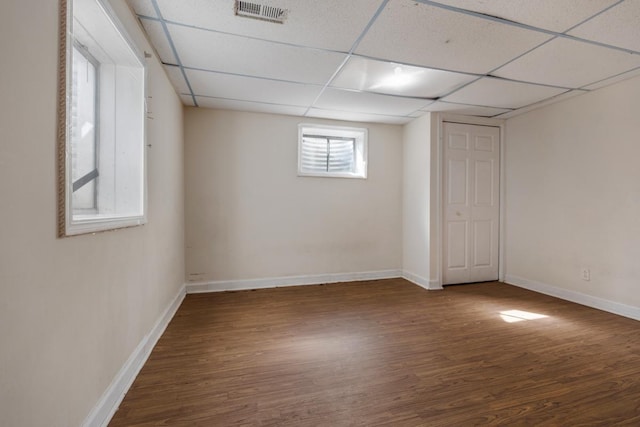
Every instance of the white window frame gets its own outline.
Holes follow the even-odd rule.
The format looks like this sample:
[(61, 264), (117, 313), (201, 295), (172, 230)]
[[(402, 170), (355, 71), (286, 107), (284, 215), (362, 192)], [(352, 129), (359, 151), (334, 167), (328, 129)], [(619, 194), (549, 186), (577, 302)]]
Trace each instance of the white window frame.
[[(60, 50), (65, 53), (60, 60), (58, 143), (58, 235), (62, 237), (141, 225), (147, 223), (146, 140), (146, 74), (145, 57), (132, 41), (107, 0), (61, 0), (60, 15)], [(74, 32), (74, 1), (91, 2), (92, 7), (101, 10), (103, 26), (82, 29), (91, 37), (99, 35), (98, 39), (111, 43), (120, 43), (123, 61), (110, 64), (113, 82), (103, 98), (102, 83), (96, 94), (96, 102), (102, 105), (109, 96), (114, 99), (105, 110), (111, 110), (112, 116), (98, 116), (96, 126), (103, 129), (111, 127), (111, 145), (105, 144), (113, 154), (113, 159), (105, 160), (109, 170), (108, 179), (100, 185), (113, 186), (112, 194), (106, 196), (109, 201), (101, 211), (82, 213), (73, 208), (71, 118), (72, 84), (72, 54), (74, 45), (77, 41)], [(125, 75), (135, 71), (137, 77), (125, 77), (127, 84), (136, 84), (130, 103), (126, 107), (126, 117), (133, 117), (124, 126), (116, 127), (116, 122), (122, 123), (122, 116), (118, 117), (120, 90), (113, 84), (120, 84), (120, 74)], [(129, 135), (133, 132), (136, 137), (124, 139), (119, 135)], [(118, 191), (125, 191), (126, 198), (118, 197)], [(125, 187), (119, 187), (121, 182), (126, 182)], [(136, 190), (123, 190), (128, 187)]]
[[(367, 179), (368, 151), (368, 129), (363, 128), (323, 125), (307, 123), (300, 123), (298, 126), (298, 176), (305, 177), (320, 177)], [(304, 170), (302, 158), (303, 148), (303, 135), (309, 135), (309, 134), (327, 137), (354, 138), (355, 142), (354, 159), (354, 170), (350, 172), (316, 171)]]

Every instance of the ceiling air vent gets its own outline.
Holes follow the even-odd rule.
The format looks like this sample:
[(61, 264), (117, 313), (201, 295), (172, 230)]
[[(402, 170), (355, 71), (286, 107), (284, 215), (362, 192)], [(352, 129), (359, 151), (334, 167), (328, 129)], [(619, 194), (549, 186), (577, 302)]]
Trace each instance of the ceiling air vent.
[(262, 4), (239, 0), (235, 0), (235, 14), (239, 16), (257, 19), (275, 23), (283, 23), (287, 17), (288, 10), (284, 9)]

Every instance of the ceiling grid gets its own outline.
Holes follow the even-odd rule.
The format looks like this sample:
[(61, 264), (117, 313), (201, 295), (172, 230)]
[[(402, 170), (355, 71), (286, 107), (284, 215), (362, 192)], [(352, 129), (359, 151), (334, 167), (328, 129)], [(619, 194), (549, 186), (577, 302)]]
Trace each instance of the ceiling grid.
[(234, 0), (128, 0), (157, 52), (173, 85), (186, 105), (368, 122), (406, 123), (427, 112), (444, 111), (483, 117), (510, 117), (553, 102), (579, 95), (640, 74), (640, 2), (636, 0), (493, 0), (489, 2), (480, 0), (354, 0), (347, 2), (336, 0), (264, 0), (265, 5), (286, 11), (285, 23), (275, 23), (234, 16)]
[[(166, 22), (164, 20), (161, 12), (156, 1), (157, 0), (150, 0), (153, 8), (153, 9), (159, 18), (162, 26), (163, 32), (169, 44), (171, 50), (183, 76), (185, 80), (186, 85), (188, 88), (195, 107), (198, 106), (195, 96), (194, 92), (187, 77), (184, 69), (181, 62), (180, 57), (170, 36), (168, 31)], [(155, 45), (152, 38), (151, 43)]]

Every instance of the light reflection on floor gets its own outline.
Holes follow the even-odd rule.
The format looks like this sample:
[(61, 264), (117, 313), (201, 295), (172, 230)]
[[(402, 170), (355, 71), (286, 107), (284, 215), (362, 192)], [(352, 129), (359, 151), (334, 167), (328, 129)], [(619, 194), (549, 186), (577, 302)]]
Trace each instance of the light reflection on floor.
[(519, 310), (509, 310), (505, 311), (501, 311), (500, 316), (505, 322), (510, 323), (514, 323), (523, 321), (534, 320), (543, 318), (547, 318), (548, 316), (542, 314), (530, 312)]

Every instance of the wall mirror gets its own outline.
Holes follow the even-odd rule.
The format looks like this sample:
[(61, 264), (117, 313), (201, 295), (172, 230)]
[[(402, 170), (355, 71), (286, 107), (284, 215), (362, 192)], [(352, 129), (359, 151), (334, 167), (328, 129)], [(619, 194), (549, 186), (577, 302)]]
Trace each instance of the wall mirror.
[(146, 222), (145, 137), (145, 71), (144, 58), (131, 41), (107, 0), (60, 0), (60, 47), (58, 99), (58, 233), (61, 237), (139, 225)]

